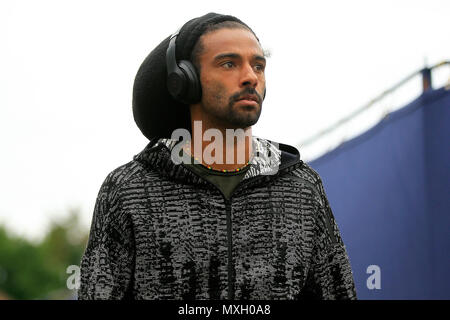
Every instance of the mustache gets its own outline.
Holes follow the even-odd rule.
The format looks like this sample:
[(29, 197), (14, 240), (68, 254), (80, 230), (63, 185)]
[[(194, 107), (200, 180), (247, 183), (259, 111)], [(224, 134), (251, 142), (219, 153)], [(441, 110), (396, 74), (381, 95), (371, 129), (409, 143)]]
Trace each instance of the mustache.
[(256, 96), (258, 101), (256, 102), (261, 105), (262, 100), (262, 96), (255, 90), (257, 89), (247, 87), (243, 90), (242, 91), (232, 95), (230, 98), (230, 102), (232, 102), (236, 101), (240, 99), (244, 96), (249, 95), (254, 95)]

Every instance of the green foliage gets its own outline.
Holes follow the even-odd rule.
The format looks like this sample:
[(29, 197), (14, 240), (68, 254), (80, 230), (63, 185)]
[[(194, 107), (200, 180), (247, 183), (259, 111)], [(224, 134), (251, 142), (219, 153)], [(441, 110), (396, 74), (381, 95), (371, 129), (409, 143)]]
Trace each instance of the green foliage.
[(63, 220), (58, 222), (54, 221), (42, 241), (37, 243), (9, 234), (5, 228), (0, 225), (0, 294), (12, 299), (65, 299), (73, 297), (75, 292), (67, 288), (66, 282), (70, 274), (65, 273), (69, 265), (80, 265), (81, 258), (88, 240), (88, 231), (82, 229), (79, 223), (79, 209), (71, 209), (68, 216)]

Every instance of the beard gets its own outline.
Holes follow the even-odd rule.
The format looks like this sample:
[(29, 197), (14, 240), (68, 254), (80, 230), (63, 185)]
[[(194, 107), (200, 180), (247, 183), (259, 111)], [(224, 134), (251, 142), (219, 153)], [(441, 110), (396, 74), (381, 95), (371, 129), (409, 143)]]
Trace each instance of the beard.
[[(253, 88), (247, 87), (241, 91), (227, 97), (226, 90), (222, 84), (216, 83), (203, 90), (203, 95), (201, 104), (203, 112), (209, 115), (211, 120), (219, 126), (226, 128), (231, 128), (235, 129), (240, 128), (244, 129), (253, 125), (256, 124), (259, 119), (262, 109), (262, 105), (263, 99), (259, 93)], [(252, 106), (248, 105), (240, 106), (235, 105), (239, 98), (240, 98), (248, 94), (252, 94), (257, 96), (257, 106)]]

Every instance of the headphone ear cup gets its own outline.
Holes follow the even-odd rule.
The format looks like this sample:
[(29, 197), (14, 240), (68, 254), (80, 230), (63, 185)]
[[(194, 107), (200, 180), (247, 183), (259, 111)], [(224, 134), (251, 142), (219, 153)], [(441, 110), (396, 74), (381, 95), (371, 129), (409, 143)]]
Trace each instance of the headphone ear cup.
[(186, 95), (187, 89), (187, 82), (186, 75), (180, 69), (176, 69), (168, 75), (167, 80), (167, 87), (169, 92), (172, 96), (174, 99), (178, 100), (182, 98)]
[(200, 101), (202, 92), (201, 90), (201, 86), (196, 68), (192, 63), (186, 60), (181, 60), (178, 64), (179, 67), (183, 72), (185, 74), (186, 80), (185, 84), (187, 89), (183, 98), (184, 102), (187, 104), (191, 104), (196, 103)]

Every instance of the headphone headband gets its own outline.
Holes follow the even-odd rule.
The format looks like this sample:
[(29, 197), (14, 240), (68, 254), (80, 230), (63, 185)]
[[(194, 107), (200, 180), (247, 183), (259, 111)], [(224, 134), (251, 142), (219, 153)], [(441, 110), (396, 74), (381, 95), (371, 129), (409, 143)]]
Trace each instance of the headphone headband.
[[(173, 72), (177, 69), (177, 64), (175, 54), (175, 42), (178, 35), (178, 30), (177, 32), (173, 34), (170, 38), (168, 49), (166, 53), (166, 60), (168, 75)], [(173, 50), (169, 49), (173, 48)]]

